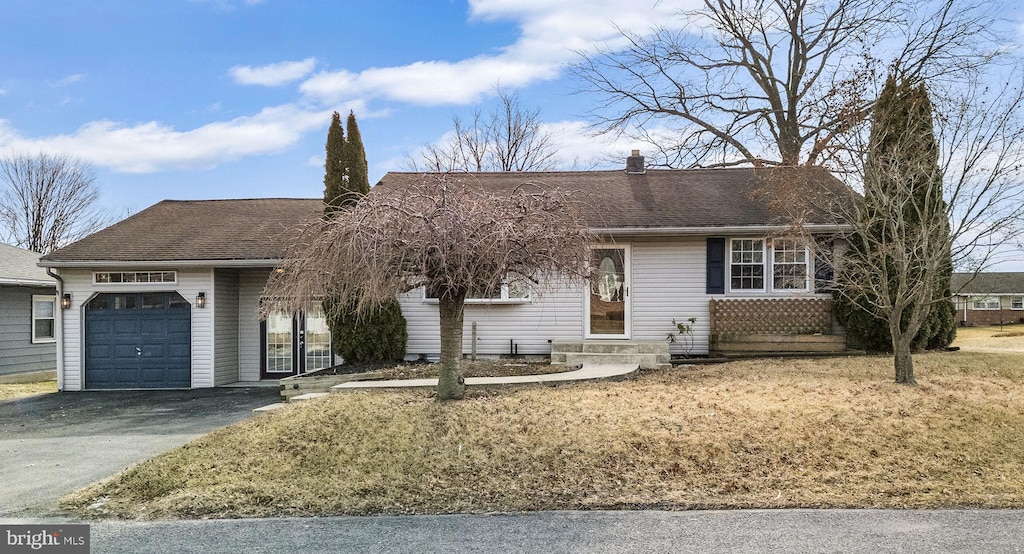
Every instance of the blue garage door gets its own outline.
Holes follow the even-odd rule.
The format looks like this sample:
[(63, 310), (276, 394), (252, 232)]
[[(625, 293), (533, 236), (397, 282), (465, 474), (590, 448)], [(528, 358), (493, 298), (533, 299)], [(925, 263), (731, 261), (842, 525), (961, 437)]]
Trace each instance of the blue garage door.
[(169, 292), (150, 293), (107, 293), (98, 295), (86, 305), (85, 325), (86, 333), (85, 381), (87, 389), (190, 388), (190, 304), (177, 293)]

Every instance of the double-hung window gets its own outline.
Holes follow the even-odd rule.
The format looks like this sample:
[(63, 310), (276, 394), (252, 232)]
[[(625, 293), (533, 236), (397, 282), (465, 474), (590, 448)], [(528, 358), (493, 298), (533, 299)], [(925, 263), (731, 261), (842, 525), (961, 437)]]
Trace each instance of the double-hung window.
[(808, 255), (807, 250), (800, 242), (793, 240), (776, 240), (772, 246), (773, 282), (773, 289), (778, 291), (783, 290), (807, 290), (808, 266)]
[(1024, 296), (1015, 296), (1011, 298), (1011, 309), (1016, 310), (1024, 310)]
[(55, 333), (55, 329), (56, 297), (52, 296), (38, 295), (32, 295), (32, 343), (40, 343), (55, 342), (56, 338)]
[(996, 310), (1000, 309), (1000, 301), (998, 297), (985, 297), (983, 298), (978, 298), (973, 300), (973, 310)]
[(810, 251), (801, 241), (790, 239), (778, 239), (770, 243), (767, 239), (755, 238), (753, 239), (734, 239), (730, 240), (729, 265), (729, 274), (730, 290), (738, 292), (764, 292), (771, 291), (780, 292), (809, 291), (811, 270)]
[(765, 260), (764, 239), (732, 239), (730, 250), (730, 288), (735, 291), (762, 291), (766, 288), (764, 284), (765, 276), (764, 265)]

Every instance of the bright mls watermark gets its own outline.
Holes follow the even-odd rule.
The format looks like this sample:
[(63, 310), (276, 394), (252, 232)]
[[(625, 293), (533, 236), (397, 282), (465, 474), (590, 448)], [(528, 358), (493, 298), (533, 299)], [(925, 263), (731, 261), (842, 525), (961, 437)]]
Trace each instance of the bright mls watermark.
[(90, 554), (90, 530), (89, 525), (81, 524), (57, 524), (47, 525), (0, 525), (0, 554), (30, 553)]

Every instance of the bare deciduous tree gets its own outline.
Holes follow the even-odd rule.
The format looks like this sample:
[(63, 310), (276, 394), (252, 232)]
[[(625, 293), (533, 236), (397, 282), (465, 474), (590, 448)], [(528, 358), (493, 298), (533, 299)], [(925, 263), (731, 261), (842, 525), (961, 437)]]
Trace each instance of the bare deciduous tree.
[[(905, 78), (930, 80), (969, 73), (1000, 52), (992, 34), (993, 22), (986, 5), (976, 1), (948, 0), (927, 3), (899, 0), (705, 0), (703, 9), (680, 13), (688, 25), (680, 31), (658, 28), (647, 36), (622, 31), (628, 45), (624, 49), (603, 51), (588, 57), (574, 69), (588, 90), (602, 95), (605, 101), (593, 111), (600, 131), (625, 133), (650, 144), (654, 164), (672, 167), (707, 167), (741, 165), (826, 165), (834, 156), (845, 156), (839, 137), (870, 114), (874, 99), (871, 92), (892, 66)], [(670, 145), (663, 133), (652, 138), (651, 129), (662, 122), (674, 136)]]
[(485, 117), (478, 109), (467, 123), (457, 117), (453, 117), (453, 129), (444, 142), (425, 146), (410, 156), (409, 165), (413, 171), (450, 172), (511, 171), (541, 171), (553, 168), (556, 161), (556, 154), (551, 135), (542, 129), (539, 110), (530, 110), (522, 106), (517, 95), (499, 92), (499, 106)]
[(354, 205), (339, 212), (334, 219), (316, 221), (300, 231), (284, 262), (266, 287), (264, 313), (277, 308), (293, 312), (317, 303), (324, 296), (355, 302), (358, 310), (368, 310), (399, 293), (423, 286), (439, 299), (441, 360), (438, 399), (461, 399), (464, 389), (462, 366), (463, 313), (465, 298), (471, 293), (488, 295), (505, 284), (512, 286), (584, 279), (589, 239), (572, 195), (526, 182), (509, 194), (496, 195), (445, 176), (428, 177), (401, 190), (375, 190)]
[(108, 224), (109, 218), (97, 205), (99, 194), (93, 169), (90, 165), (77, 158), (65, 154), (53, 155), (42, 153), (35, 155), (12, 153), (0, 159), (0, 229), (5, 241), (36, 252), (47, 253), (94, 232)]
[[(851, 245), (835, 256), (837, 291), (851, 300), (867, 299), (873, 314), (887, 322), (892, 342), (897, 383), (915, 383), (910, 345), (929, 312), (939, 304), (951, 302), (950, 292), (937, 281), (949, 272), (948, 263), (964, 271), (980, 271), (998, 259), (1024, 228), (1024, 86), (1019, 84), (990, 89), (978, 83), (968, 87), (933, 95), (935, 155), (924, 152), (922, 125), (932, 126), (931, 116), (906, 117), (902, 125), (889, 129), (882, 138), (856, 133), (850, 151), (863, 153), (852, 167), (856, 181), (863, 184), (863, 201), (838, 202), (793, 183), (774, 182), (764, 188), (775, 192), (776, 207), (790, 210), (790, 218), (797, 223), (809, 204), (831, 212), (834, 218), (852, 230), (844, 237)], [(879, 152), (878, 143), (885, 140), (885, 152)], [(876, 162), (884, 154), (885, 163)]]

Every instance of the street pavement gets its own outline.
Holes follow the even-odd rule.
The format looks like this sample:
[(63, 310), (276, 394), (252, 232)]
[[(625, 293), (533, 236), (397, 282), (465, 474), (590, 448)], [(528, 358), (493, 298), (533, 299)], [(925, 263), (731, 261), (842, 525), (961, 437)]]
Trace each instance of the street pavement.
[(894, 511), (889, 510), (739, 510), (674, 512), (650, 511), (539, 512), (522, 514), (346, 517), (216, 520), (160, 522), (92, 522), (91, 527), (92, 553), (200, 552), (205, 553), (285, 553), (289, 552), (370, 553), (589, 553), (802, 553), (1001, 553), (1024, 552), (1024, 510), (984, 510)]

